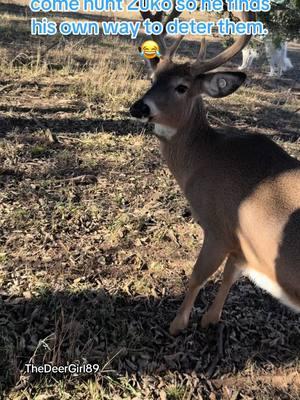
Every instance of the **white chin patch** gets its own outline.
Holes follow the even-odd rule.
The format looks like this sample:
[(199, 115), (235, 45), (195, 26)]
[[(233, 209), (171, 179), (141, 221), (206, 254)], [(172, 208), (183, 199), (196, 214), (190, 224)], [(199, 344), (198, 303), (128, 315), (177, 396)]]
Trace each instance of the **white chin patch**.
[(176, 129), (163, 125), (159, 124), (156, 123), (155, 126), (154, 131), (157, 136), (164, 139), (169, 140), (176, 134)]
[(133, 120), (138, 121), (144, 123), (150, 122), (149, 121), (149, 117), (145, 117), (139, 118), (130, 116), (132, 117), (129, 117)]

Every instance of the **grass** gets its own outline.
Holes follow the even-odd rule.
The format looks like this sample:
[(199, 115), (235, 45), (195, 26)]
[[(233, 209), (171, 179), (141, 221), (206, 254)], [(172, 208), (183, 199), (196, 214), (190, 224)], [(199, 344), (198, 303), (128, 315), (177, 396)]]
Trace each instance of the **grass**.
[[(28, 18), (8, 12), (0, 17), (0, 44), (1, 116), (0, 169), (0, 391), (5, 399), (196, 399), (299, 399), (299, 318), (244, 279), (232, 289), (219, 327), (204, 331), (199, 328), (199, 319), (217, 291), (220, 275), (213, 277), (199, 296), (188, 330), (177, 338), (170, 338), (167, 329), (181, 300), (193, 262), (202, 242), (202, 234), (191, 218), (187, 204), (161, 158), (156, 140), (151, 134), (151, 128), (128, 119), (127, 108), (148, 86), (141, 61), (132, 43), (110, 38), (70, 38), (60, 41), (42, 56), (43, 52), (58, 38), (30, 38)], [(229, 123), (239, 128), (270, 135), (291, 154), (300, 159), (300, 146), (294, 135), (299, 126), (297, 80), (295, 71), (284, 80), (268, 80), (265, 74), (257, 71), (251, 75), (246, 87), (224, 100), (208, 100), (209, 118), (212, 124)], [(83, 375), (29, 375), (24, 366), (31, 360), (38, 364), (94, 363), (99, 365), (99, 373)], [(186, 60), (194, 43), (184, 42), (180, 58)], [(299, 66), (300, 55), (295, 51), (292, 62)], [(52, 140), (49, 132), (57, 136), (58, 142)], [(125, 50), (121, 53), (115, 50), (120, 46)]]

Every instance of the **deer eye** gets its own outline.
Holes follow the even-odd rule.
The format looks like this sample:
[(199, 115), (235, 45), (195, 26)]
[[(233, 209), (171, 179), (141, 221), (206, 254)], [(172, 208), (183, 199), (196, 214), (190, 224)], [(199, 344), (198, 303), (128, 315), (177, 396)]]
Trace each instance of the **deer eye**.
[(180, 93), (181, 94), (185, 93), (188, 89), (189, 88), (185, 85), (181, 85), (183, 84), (179, 85), (175, 88), (176, 92)]

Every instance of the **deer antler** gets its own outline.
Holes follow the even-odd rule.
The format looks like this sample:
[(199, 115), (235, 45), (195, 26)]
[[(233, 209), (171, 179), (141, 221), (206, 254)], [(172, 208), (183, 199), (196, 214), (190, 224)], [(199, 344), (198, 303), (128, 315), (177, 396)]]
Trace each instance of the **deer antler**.
[[(152, 35), (152, 39), (157, 42), (160, 48), (160, 52), (164, 58), (171, 59), (180, 45), (180, 43), (184, 36), (182, 35), (175, 36), (175, 41), (168, 47), (165, 41), (166, 31), (166, 27), (167, 23), (178, 17), (182, 12), (177, 11), (175, 7), (175, 0), (173, 4), (173, 9), (170, 14), (166, 16), (165, 15), (164, 12), (158, 12), (154, 14), (149, 11), (143, 12), (141, 11), (142, 18), (145, 20), (149, 18), (151, 22), (158, 21), (163, 23), (163, 33), (159, 35)], [(164, 17), (165, 16), (165, 20)]]
[(205, 59), (206, 55), (206, 53), (207, 43), (205, 38), (204, 36), (201, 40), (200, 48), (197, 59), (197, 62), (201, 62)]
[[(242, 35), (229, 47), (216, 56), (209, 60), (205, 60), (206, 54), (206, 42), (205, 38), (202, 39), (198, 56), (196, 60), (192, 65), (192, 68), (195, 72), (195, 74), (203, 73), (216, 68), (222, 65), (231, 59), (245, 47), (251, 38), (251, 35)], [(150, 11), (140, 12), (144, 20), (148, 18), (153, 22), (158, 21), (163, 22), (163, 33), (159, 35), (152, 35), (152, 37), (159, 45), (161, 54), (165, 58), (171, 59), (178, 48), (184, 36), (182, 35), (175, 36), (175, 41), (168, 47), (165, 41), (167, 23), (178, 17), (181, 13), (176, 10), (174, 1), (173, 11), (164, 19), (164, 12), (158, 12), (153, 15)], [(249, 12), (241, 12), (241, 20), (245, 22), (255, 20), (254, 14)]]
[[(216, 68), (222, 65), (231, 59), (237, 54), (244, 48), (251, 38), (251, 35), (243, 35), (238, 38), (232, 45), (213, 58), (208, 60), (204, 60), (206, 51), (205, 40), (206, 39), (202, 39), (199, 54), (196, 61), (192, 64), (192, 68), (193, 68), (196, 74), (203, 73)], [(254, 14), (247, 12), (242, 12), (241, 15), (242, 16), (241, 20), (245, 22), (250, 21), (255, 19)]]

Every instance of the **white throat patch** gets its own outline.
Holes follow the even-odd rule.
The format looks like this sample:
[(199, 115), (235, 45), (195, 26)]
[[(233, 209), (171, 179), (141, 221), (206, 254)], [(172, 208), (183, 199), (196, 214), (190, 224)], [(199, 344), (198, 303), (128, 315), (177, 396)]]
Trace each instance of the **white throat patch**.
[(155, 126), (154, 131), (157, 136), (163, 138), (167, 140), (170, 140), (176, 133), (177, 132), (176, 129), (163, 125), (159, 124), (156, 123)]

